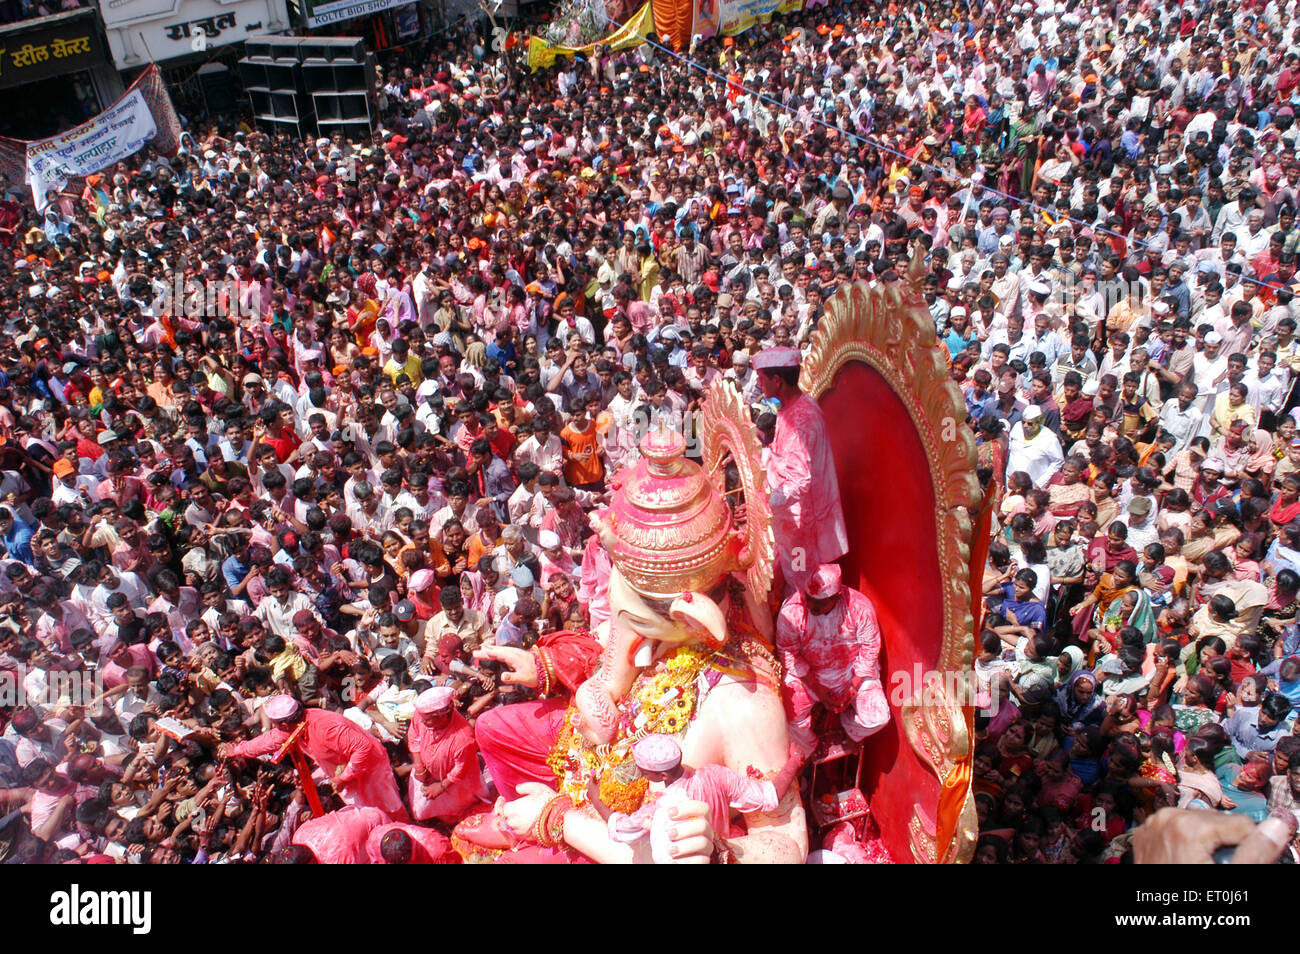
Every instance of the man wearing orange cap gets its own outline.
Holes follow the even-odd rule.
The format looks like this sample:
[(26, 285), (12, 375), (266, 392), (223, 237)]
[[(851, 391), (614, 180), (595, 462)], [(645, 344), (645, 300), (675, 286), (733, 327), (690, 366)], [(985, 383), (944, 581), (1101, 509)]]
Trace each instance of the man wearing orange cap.
[(797, 348), (771, 348), (756, 355), (752, 362), (765, 398), (776, 398), (780, 403), (774, 439), (769, 449), (767, 477), (772, 507), (772, 523), (780, 568), (788, 587), (801, 589), (818, 565), (837, 559), (848, 551), (848, 542), (833, 454), (820, 407), (800, 391), (798, 384), (800, 353)]
[(54, 479), (51, 496), (52, 502), (57, 506), (65, 504), (76, 505), (85, 505), (95, 500), (91, 493), (97, 482), (92, 477), (83, 477), (78, 474), (75, 465), (62, 456), (54, 462), (52, 470)]
[(924, 187), (918, 183), (909, 187), (907, 201), (899, 208), (898, 213), (910, 230), (920, 228), (922, 224), (922, 214), (924, 210)]
[(811, 755), (818, 741), (813, 729), (813, 712), (819, 703), (838, 716), (841, 727), (852, 742), (860, 742), (889, 722), (890, 714), (879, 670), (881, 635), (874, 607), (867, 596), (842, 584), (840, 566), (826, 563), (816, 569), (803, 589), (786, 600), (777, 618), (776, 644), (785, 675), (785, 695), (791, 741), (804, 755)]

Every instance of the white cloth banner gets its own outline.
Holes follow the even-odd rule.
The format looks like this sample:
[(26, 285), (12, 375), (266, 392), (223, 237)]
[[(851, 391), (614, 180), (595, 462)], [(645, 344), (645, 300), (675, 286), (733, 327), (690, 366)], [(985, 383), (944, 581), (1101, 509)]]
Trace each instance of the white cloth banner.
[(45, 207), (47, 190), (61, 190), (71, 178), (95, 173), (135, 153), (158, 132), (155, 123), (142, 92), (136, 88), (106, 111), (79, 126), (53, 137), (28, 143), (26, 157), (26, 180), (32, 190), (35, 206), (42, 211)]

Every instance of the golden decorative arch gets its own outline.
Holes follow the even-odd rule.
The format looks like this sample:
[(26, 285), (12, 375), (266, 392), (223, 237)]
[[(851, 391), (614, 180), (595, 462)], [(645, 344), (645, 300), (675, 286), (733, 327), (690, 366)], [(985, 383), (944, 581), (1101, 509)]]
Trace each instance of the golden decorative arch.
[(699, 430), (704, 436), (703, 459), (704, 470), (721, 495), (726, 496), (727, 490), (722, 469), (728, 454), (737, 467), (746, 510), (745, 535), (742, 562), (747, 586), (756, 605), (766, 601), (772, 584), (775, 565), (775, 549), (770, 506), (762, 469), (762, 451), (749, 409), (733, 382), (720, 378), (707, 391), (700, 411), (701, 419)]
[[(974, 436), (967, 424), (964, 397), (950, 377), (942, 345), (937, 340), (933, 320), (921, 294), (924, 250), (918, 245), (901, 281), (843, 284), (825, 304), (825, 313), (801, 365), (800, 388), (815, 400), (826, 394), (845, 365), (858, 361), (879, 373), (907, 410), (928, 461), (935, 505), (934, 520), (941, 584), (943, 632), (937, 667), (939, 676), (915, 692), (901, 707), (902, 730), (916, 755), (940, 779), (940, 807), (935, 815), (919, 804), (909, 824), (910, 844), (916, 862), (965, 862), (972, 858), (977, 834), (969, 771), (972, 744), (968, 719), (974, 647), (969, 571), (972, 537), (971, 514), (980, 502)], [(942, 858), (938, 857), (940, 836), (950, 845)]]

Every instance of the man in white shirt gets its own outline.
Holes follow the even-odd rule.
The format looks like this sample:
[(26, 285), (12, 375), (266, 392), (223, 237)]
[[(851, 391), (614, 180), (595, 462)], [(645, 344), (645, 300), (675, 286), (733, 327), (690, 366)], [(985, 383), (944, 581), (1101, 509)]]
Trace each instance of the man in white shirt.
[(752, 369), (748, 352), (738, 350), (731, 355), (731, 368), (724, 373), (724, 377), (732, 382), (740, 392), (745, 403), (754, 403), (762, 398), (761, 388), (758, 382), (757, 372)]
[(1147, 545), (1159, 542), (1159, 532), (1155, 520), (1151, 517), (1152, 503), (1150, 497), (1136, 496), (1129, 501), (1126, 515), (1121, 522), (1125, 523), (1128, 529), (1127, 543), (1141, 554)]
[(1184, 450), (1198, 433), (1203, 419), (1203, 412), (1198, 405), (1197, 398), (1198, 390), (1196, 384), (1190, 380), (1186, 380), (1180, 385), (1178, 399), (1167, 401), (1162, 408), (1159, 419), (1160, 428), (1172, 435), (1176, 442), (1170, 454), (1175, 454)]
[(1287, 393), (1286, 378), (1275, 370), (1276, 354), (1272, 351), (1261, 351), (1256, 360), (1257, 366), (1255, 370), (1248, 372), (1242, 382), (1248, 387), (1248, 399), (1255, 408), (1257, 416), (1266, 411), (1275, 416), (1280, 412)]
[(517, 472), (519, 483), (507, 502), (509, 522), (521, 528), (528, 543), (533, 544), (537, 543), (537, 529), (544, 514), (545, 501), (538, 488), (537, 483), (540, 471), (536, 464), (526, 461), (518, 465)]
[(528, 461), (535, 463), (543, 473), (562, 474), (563, 454), (563, 446), (558, 436), (552, 433), (540, 416), (533, 423), (533, 435), (523, 442), (516, 451), (515, 456), (516, 464)]
[(1195, 355), (1193, 366), (1193, 377), (1202, 398), (1201, 403), (1216, 393), (1218, 384), (1227, 372), (1228, 355), (1222, 353), (1222, 337), (1218, 332), (1210, 331), (1204, 337), (1204, 348)]
[(397, 494), (394, 503), (394, 509), (404, 507), (410, 509), (415, 520), (429, 521), (437, 511), (446, 506), (446, 499), (440, 490), (430, 492), (428, 475), (422, 472), (412, 472), (410, 486)]
[(269, 592), (252, 614), (261, 619), (269, 631), (290, 642), (298, 632), (292, 618), (301, 610), (306, 610), (323, 623), (311, 599), (304, 594), (291, 588), (289, 572), (282, 567), (275, 567), (267, 573), (266, 580)]
[(1051, 478), (1061, 467), (1064, 457), (1060, 441), (1053, 432), (1043, 427), (1042, 412), (1038, 406), (1031, 404), (1023, 411), (1022, 420), (1011, 429), (1007, 474), (1023, 471), (1027, 473), (1036, 487), (1045, 487)]
[(1251, 260), (1269, 248), (1270, 234), (1264, 228), (1264, 211), (1256, 208), (1250, 210), (1247, 216), (1246, 228), (1237, 232), (1238, 242), (1238, 247), (1247, 260)]

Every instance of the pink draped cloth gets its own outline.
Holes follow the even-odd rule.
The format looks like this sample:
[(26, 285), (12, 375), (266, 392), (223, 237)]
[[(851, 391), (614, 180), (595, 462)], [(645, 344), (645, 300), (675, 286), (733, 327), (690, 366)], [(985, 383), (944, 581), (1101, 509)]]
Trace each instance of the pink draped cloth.
[(309, 848), (321, 864), (361, 864), (370, 862), (366, 848), (367, 838), (375, 827), (388, 824), (391, 820), (385, 811), (369, 806), (350, 806), (307, 821), (296, 830), (292, 838), (293, 844)]
[(440, 729), (429, 727), (418, 713), (411, 721), (406, 738), (407, 745), (414, 759), (427, 769), (433, 781), (442, 782), (447, 788), (433, 799), (424, 794), (424, 783), (418, 780), (414, 768), (409, 778), (409, 794), (412, 816), (419, 821), (435, 818), (451, 823), (457, 822), (476, 804), (488, 801), (488, 794), (479, 769), (477, 745), (472, 727), (459, 712), (453, 712), (449, 725)]
[(791, 737), (805, 754), (814, 750), (816, 742), (812, 728), (813, 712), (819, 701), (839, 715), (843, 729), (855, 743), (888, 723), (890, 713), (879, 670), (881, 634), (873, 604), (864, 594), (844, 586), (839, 602), (828, 613), (818, 616), (809, 612), (805, 594), (800, 591), (787, 600), (777, 616), (776, 646), (785, 672), (785, 686)]
[(645, 334), (653, 323), (653, 316), (649, 305), (644, 302), (638, 300), (629, 303), (626, 313), (634, 333)]
[(480, 752), (498, 793), (507, 800), (517, 798), (517, 786), (528, 780), (554, 786), (555, 775), (546, 760), (559, 736), (567, 708), (567, 700), (559, 697), (498, 707), (483, 713), (476, 719), (475, 732)]
[(1257, 428), (1253, 430), (1251, 442), (1251, 454), (1244, 468), (1247, 473), (1261, 477), (1265, 477), (1272, 474), (1277, 462), (1273, 455), (1274, 445), (1274, 439), (1267, 431)]
[(396, 331), (404, 321), (416, 321), (417, 313), (411, 298), (403, 289), (392, 289), (380, 310), (378, 317), (388, 319), (390, 328)]
[(489, 624), (495, 626), (495, 621), (493, 617), (494, 601), (494, 596), (487, 588), (478, 571), (474, 570), (465, 572), (461, 578), (468, 581), (471, 589), (471, 595), (463, 600), (466, 610), (476, 611), (482, 614)]
[[(298, 737), (301, 748), (333, 782), (343, 800), (350, 805), (375, 807), (400, 820), (407, 817), (387, 753), (380, 741), (339, 713), (312, 708), (305, 711), (306, 731)], [(231, 756), (254, 757), (269, 756), (277, 752), (289, 737), (289, 733), (278, 726), (257, 737), (234, 746)]]
[(821, 408), (806, 395), (800, 394), (782, 407), (778, 415), (774, 439), (766, 457), (769, 491), (785, 498), (783, 502), (773, 501), (773, 526), (778, 558), (787, 584), (801, 590), (818, 566), (835, 560), (848, 551), (848, 542), (833, 454)]

